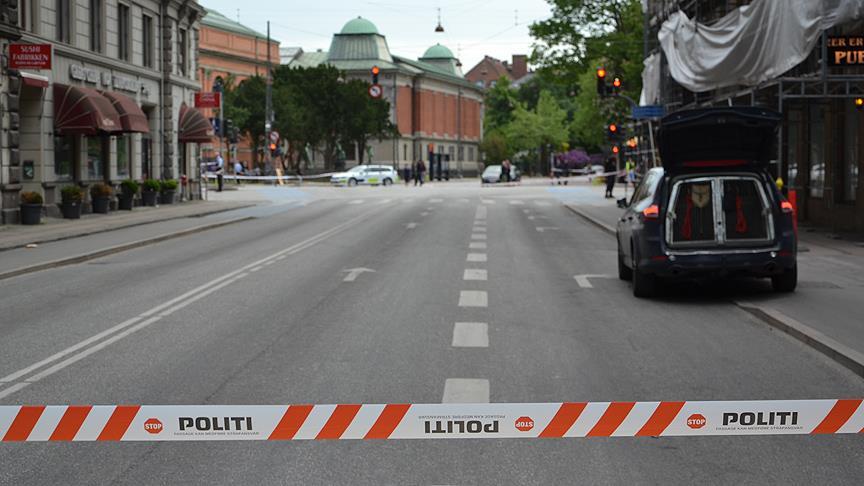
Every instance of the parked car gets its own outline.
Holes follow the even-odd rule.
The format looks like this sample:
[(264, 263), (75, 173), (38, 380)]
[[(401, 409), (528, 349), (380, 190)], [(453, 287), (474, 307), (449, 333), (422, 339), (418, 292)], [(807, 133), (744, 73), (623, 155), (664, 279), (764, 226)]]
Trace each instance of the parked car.
[(783, 198), (767, 169), (773, 155), (777, 129), (781, 119), (779, 113), (754, 107), (729, 107), (678, 112), (663, 118), (658, 136), (660, 153), (665, 167), (649, 170), (636, 190), (617, 226), (618, 260), (619, 278), (633, 281), (633, 293), (638, 297), (651, 297), (664, 281), (702, 277), (747, 276), (771, 279), (774, 290), (781, 292), (793, 292), (797, 283), (797, 229), (791, 204)]
[[(502, 165), (491, 165), (486, 167), (481, 176), (481, 184), (494, 183), (498, 183), (502, 181)], [(510, 181), (514, 182), (521, 180), (521, 171), (515, 165), (511, 165), (510, 172)]]
[(392, 166), (378, 165), (358, 165), (345, 172), (335, 174), (331, 176), (331, 184), (353, 186), (360, 184), (388, 186), (399, 180), (397, 172)]

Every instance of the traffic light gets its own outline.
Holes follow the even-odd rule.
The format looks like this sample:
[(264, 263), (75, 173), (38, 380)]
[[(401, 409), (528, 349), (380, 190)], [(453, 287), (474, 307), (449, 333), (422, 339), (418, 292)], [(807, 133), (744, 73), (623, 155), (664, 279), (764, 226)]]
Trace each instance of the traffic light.
[(606, 73), (607, 75), (605, 68), (601, 67), (596, 70), (597, 92), (598, 96), (603, 97), (607, 96)]
[(621, 79), (616, 77), (613, 81), (612, 84), (612, 93), (616, 95), (619, 93), (622, 86), (622, 82)]
[(612, 123), (608, 125), (607, 129), (610, 136), (614, 136), (618, 135), (619, 129), (617, 125), (618, 124)]
[(854, 103), (856, 107), (856, 108), (860, 109), (864, 108), (864, 98), (858, 97), (854, 99)]
[(371, 68), (372, 80), (372, 84), (374, 85), (379, 84), (379, 80), (380, 68), (376, 65)]
[(618, 146), (616, 145), (615, 144), (612, 148), (612, 153), (617, 155), (618, 154), (620, 150)]
[(270, 143), (269, 146), (269, 148), (271, 156), (275, 156), (276, 154), (277, 145), (274, 143)]
[(235, 136), (235, 128), (233, 124), (233, 119), (225, 119), (225, 136), (227, 136), (229, 140), (229, 143), (237, 143)]

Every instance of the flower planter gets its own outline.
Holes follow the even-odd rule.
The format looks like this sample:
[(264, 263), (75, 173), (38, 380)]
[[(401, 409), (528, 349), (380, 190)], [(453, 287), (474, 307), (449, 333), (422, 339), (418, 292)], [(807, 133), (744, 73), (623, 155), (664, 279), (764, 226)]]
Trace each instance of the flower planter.
[(161, 201), (160, 199), (161, 204), (173, 204), (175, 200), (175, 197), (176, 191), (164, 191), (162, 192), (161, 193)]
[(104, 214), (108, 214), (110, 207), (110, 197), (96, 197), (92, 199), (92, 209), (93, 213)]
[(155, 191), (142, 191), (142, 201), (144, 206), (156, 206), (157, 201), (157, 197), (159, 193)]
[(122, 194), (118, 196), (118, 210), (132, 210), (133, 208), (134, 195), (128, 195)]
[(36, 225), (41, 223), (42, 208), (42, 204), (20, 204), (20, 216), (21, 224), (28, 225)]
[(81, 202), (71, 203), (66, 202), (59, 205), (63, 216), (66, 219), (80, 219), (81, 216), (82, 206)]

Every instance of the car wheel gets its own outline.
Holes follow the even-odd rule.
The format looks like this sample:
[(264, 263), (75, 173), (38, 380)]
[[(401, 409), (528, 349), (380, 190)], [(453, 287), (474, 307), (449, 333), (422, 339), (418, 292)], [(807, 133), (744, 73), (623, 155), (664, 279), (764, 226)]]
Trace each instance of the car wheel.
[(384, 178), (383, 184), (384, 186), (388, 186), (392, 184), (394, 182), (391, 179), (387, 178), (385, 180)]
[(350, 178), (347, 183), (347, 185), (352, 187), (357, 185), (357, 180), (353, 178)]
[(797, 265), (785, 270), (782, 274), (771, 277), (773, 291), (787, 293), (794, 292), (797, 286)]
[(633, 272), (631, 268), (627, 267), (624, 261), (624, 256), (619, 243), (618, 246), (618, 276), (620, 280), (627, 281), (631, 281), (633, 278)]
[(639, 269), (637, 256), (634, 249), (633, 256), (634, 254), (632, 272), (632, 287), (633, 295), (638, 298), (650, 298), (655, 295), (657, 288), (657, 283), (656, 276), (645, 273)]

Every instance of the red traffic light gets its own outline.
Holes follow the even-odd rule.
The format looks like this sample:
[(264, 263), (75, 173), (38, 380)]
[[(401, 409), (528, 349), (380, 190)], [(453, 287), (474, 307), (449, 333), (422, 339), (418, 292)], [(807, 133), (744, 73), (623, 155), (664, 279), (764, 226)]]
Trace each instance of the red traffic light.
[(613, 83), (612, 82), (614, 88), (620, 88), (622, 84), (620, 78), (614, 78)]
[(601, 79), (605, 79), (606, 75), (607, 74), (605, 69), (601, 67), (602, 68), (598, 68), (596, 72), (597, 78)]
[(619, 152), (619, 148), (617, 145), (612, 147), (612, 153), (614, 154), (618, 154)]
[(610, 124), (608, 127), (609, 132), (612, 133), (617, 133), (618, 129), (617, 125), (615, 124)]
[(271, 151), (275, 151), (277, 147), (276, 144), (272, 143), (271, 143), (269, 147)]
[(372, 74), (377, 76), (380, 72), (380, 68), (378, 66), (374, 66), (371, 68), (371, 72)]

